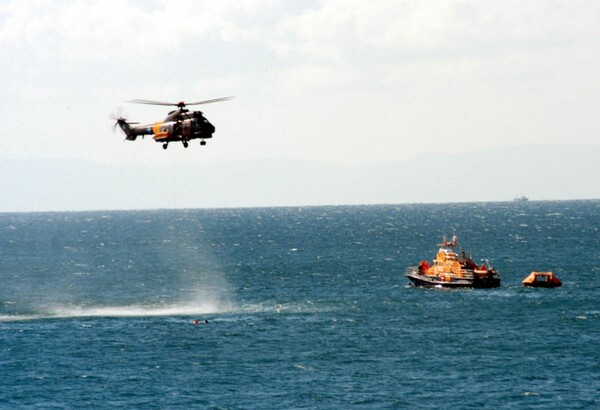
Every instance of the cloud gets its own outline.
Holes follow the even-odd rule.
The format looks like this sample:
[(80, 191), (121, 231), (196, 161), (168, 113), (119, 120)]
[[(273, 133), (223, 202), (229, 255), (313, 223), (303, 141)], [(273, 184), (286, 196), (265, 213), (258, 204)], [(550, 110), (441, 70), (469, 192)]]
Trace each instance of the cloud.
[(160, 58), (161, 53), (171, 50), (179, 50), (188, 38), (222, 41), (237, 41), (252, 37), (252, 29), (247, 30), (238, 24), (238, 20), (254, 16), (273, 7), (273, 1), (250, 1), (241, 3), (232, 1), (192, 1), (186, 0), (152, 3), (157, 7), (151, 8), (146, 3), (126, 1), (72, 1), (58, 2), (46, 1), (26, 2), (14, 1), (0, 8), (3, 23), (0, 32), (0, 44), (11, 48), (26, 47), (37, 53), (40, 60), (52, 54), (59, 55), (63, 58), (91, 59), (124, 58), (133, 60), (150, 56)]
[[(415, 53), (463, 53), (498, 52), (512, 47), (533, 48), (574, 46), (583, 42), (599, 43), (600, 27), (595, 23), (600, 15), (600, 4), (596, 3), (533, 0), (528, 2), (510, 1), (480, 3), (471, 1), (389, 1), (367, 2), (360, 0), (333, 0), (307, 4), (298, 10), (282, 1), (199, 1), (185, 0), (153, 3), (128, 1), (111, 2), (79, 1), (57, 2), (39, 0), (34, 2), (13, 1), (1, 7), (0, 45), (9, 50), (28, 49), (41, 61), (55, 58), (61, 61), (74, 59), (146, 61), (160, 60), (161, 55), (179, 51), (191, 41), (248, 42), (265, 45), (283, 58), (318, 64), (342, 65), (359, 61), (376, 53), (406, 53), (413, 57)], [(399, 57), (390, 55), (392, 62)]]
[(596, 42), (600, 29), (595, 23), (600, 13), (600, 4), (591, 5), (585, 2), (549, 1), (508, 1), (483, 3), (471, 1), (389, 1), (367, 2), (356, 0), (332, 0), (321, 3), (321, 7), (305, 11), (301, 14), (284, 19), (279, 27), (281, 31), (289, 33), (300, 46), (299, 53), (330, 49), (348, 51), (355, 48), (373, 48), (394, 51), (458, 50), (484, 46), (501, 47), (520, 43), (527, 46), (537, 46), (548, 43), (559, 46), (584, 39)]
[[(600, 128), (594, 121), (600, 82), (600, 3), (575, 1), (383, 1), (342, 0), (291, 2), (281, 0), (217, 1), (33, 1), (3, 3), (0, 7), (0, 44), (5, 56), (0, 72), (3, 78), (0, 119), (6, 126), (2, 135), (3, 155), (41, 155), (103, 158), (107, 161), (128, 161), (137, 154), (137, 160), (182, 161), (174, 154), (157, 151), (151, 144), (117, 147), (106, 135), (108, 113), (127, 99), (140, 98), (167, 100), (205, 99), (229, 95), (239, 96), (234, 102), (205, 108), (222, 137), (206, 158), (293, 157), (343, 163), (375, 162), (403, 158), (451, 145), (453, 150), (548, 140), (556, 143), (568, 138), (580, 143), (595, 142)], [(164, 118), (165, 111), (155, 107), (126, 106), (131, 119), (144, 122)]]

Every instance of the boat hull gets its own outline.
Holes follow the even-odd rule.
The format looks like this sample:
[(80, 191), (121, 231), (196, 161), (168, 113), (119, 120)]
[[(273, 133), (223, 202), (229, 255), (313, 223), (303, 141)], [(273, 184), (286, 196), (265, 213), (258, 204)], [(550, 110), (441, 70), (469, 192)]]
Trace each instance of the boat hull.
[(555, 284), (557, 283), (525, 283), (523, 284), (525, 287), (536, 288), (552, 288), (561, 287), (562, 285), (561, 283)]
[(471, 278), (452, 277), (448, 280), (438, 276), (424, 275), (418, 272), (418, 268), (409, 268), (406, 274), (406, 276), (414, 286), (432, 288), (496, 288), (500, 286), (500, 280), (498, 277), (492, 276), (481, 278), (475, 276)]

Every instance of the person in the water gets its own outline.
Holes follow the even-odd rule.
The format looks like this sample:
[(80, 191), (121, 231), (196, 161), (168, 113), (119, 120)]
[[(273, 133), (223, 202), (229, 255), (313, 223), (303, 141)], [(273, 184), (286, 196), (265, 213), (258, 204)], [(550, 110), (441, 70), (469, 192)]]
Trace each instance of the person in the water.
[[(193, 322), (194, 325), (198, 325), (199, 323), (199, 322), (196, 318)], [(203, 322), (200, 323), (202, 324), (209, 324), (209, 322), (206, 318)]]

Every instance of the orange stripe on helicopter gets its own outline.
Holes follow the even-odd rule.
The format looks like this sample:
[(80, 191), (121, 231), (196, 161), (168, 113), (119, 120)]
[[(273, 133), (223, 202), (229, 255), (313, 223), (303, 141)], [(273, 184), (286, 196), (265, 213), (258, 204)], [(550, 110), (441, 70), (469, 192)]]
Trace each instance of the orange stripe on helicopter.
[(167, 131), (163, 131), (161, 127), (165, 124), (162, 122), (155, 122), (152, 127), (152, 131), (154, 135), (153, 139), (158, 141), (159, 140), (167, 139), (169, 136), (169, 132)]
[(157, 135), (161, 133), (162, 132), (161, 127), (163, 124), (163, 122), (155, 122), (152, 126), (152, 132)]

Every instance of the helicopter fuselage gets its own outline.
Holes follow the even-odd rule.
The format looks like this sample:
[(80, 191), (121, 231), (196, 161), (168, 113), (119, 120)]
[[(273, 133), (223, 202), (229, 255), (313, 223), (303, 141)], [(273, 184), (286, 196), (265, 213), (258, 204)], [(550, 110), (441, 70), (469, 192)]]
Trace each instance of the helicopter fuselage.
[[(127, 102), (139, 104), (155, 105), (162, 106), (175, 106), (177, 108), (169, 113), (164, 121), (146, 125), (133, 125), (138, 123), (128, 122), (122, 115), (112, 115), (111, 118), (117, 121), (113, 126), (113, 131), (117, 125), (122, 129), (126, 136), (126, 140), (134, 141), (139, 136), (152, 135), (155, 142), (161, 142), (164, 149), (167, 149), (169, 143), (173, 141), (180, 141), (186, 149), (188, 146), (188, 141), (195, 139), (200, 139), (200, 145), (206, 145), (206, 139), (212, 138), (215, 128), (204, 116), (201, 111), (189, 111), (186, 107), (186, 103), (183, 100), (176, 103), (150, 100), (135, 99)], [(223, 97), (213, 99), (189, 103), (187, 105), (199, 105), (226, 101), (234, 97)]]
[(201, 145), (205, 145), (205, 139), (212, 138), (215, 128), (203, 115), (201, 111), (196, 111), (190, 112), (182, 107), (169, 113), (165, 120), (145, 125), (131, 125), (124, 121), (118, 121), (119, 125), (126, 135), (126, 139), (132, 141), (136, 140), (138, 136), (142, 136), (151, 135), (156, 142), (164, 143), (162, 147), (166, 149), (169, 143), (175, 141), (179, 141), (183, 143), (184, 147), (188, 147), (188, 141), (195, 139), (201, 139)]

